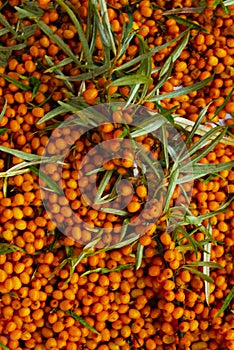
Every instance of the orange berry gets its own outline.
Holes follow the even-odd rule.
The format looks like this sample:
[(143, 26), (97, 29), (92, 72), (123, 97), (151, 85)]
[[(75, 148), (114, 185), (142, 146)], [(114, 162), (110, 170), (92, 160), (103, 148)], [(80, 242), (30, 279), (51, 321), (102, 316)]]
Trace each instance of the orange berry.
[(166, 232), (164, 232), (164, 233), (160, 235), (160, 241), (165, 245), (170, 245), (172, 241), (171, 238), (170, 234)]
[(147, 195), (147, 189), (145, 185), (139, 185), (138, 187), (137, 185), (136, 191), (137, 195), (141, 198), (145, 198)]
[(140, 207), (141, 209), (141, 204), (139, 202), (135, 201), (131, 201), (128, 205), (127, 208), (129, 213), (134, 213), (138, 211), (139, 211)]

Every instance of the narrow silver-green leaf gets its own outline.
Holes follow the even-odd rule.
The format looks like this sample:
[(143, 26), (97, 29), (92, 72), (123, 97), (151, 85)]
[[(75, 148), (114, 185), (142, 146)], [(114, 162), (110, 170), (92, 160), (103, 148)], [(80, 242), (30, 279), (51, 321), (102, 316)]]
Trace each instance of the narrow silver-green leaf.
[[(53, 63), (51, 59), (46, 55), (45, 54), (45, 58), (47, 62), (47, 64), (51, 67), (53, 67)], [(70, 91), (74, 92), (74, 90), (70, 82), (65, 80), (64, 83), (67, 86)], [(62, 76), (64, 76), (63, 72), (59, 69), (55, 68), (57, 69), (54, 69), (55, 74)]]
[(182, 39), (181, 42), (179, 42), (174, 50), (168, 58), (164, 64), (160, 72), (159, 77), (160, 79), (169, 69), (172, 61), (173, 64), (179, 57), (182, 52), (186, 47), (188, 43), (190, 36), (190, 32), (188, 31)]
[(123, 270), (132, 268), (135, 265), (133, 264), (126, 264), (124, 265), (120, 265), (118, 266), (114, 269), (102, 268), (98, 268), (91, 270), (86, 271), (83, 273), (82, 273), (81, 277), (88, 275), (92, 273), (96, 273), (105, 274), (112, 272), (118, 272)]
[(224, 6), (229, 6), (234, 5), (234, 0), (225, 0), (223, 3)]
[(7, 100), (5, 100), (4, 105), (0, 114), (0, 122), (1, 122), (3, 117), (5, 114), (7, 106)]
[(9, 31), (9, 30), (5, 28), (1, 28), (3, 29), (0, 29), (0, 36), (2, 36), (8, 33)]
[(73, 318), (81, 324), (87, 328), (91, 331), (96, 334), (99, 334), (99, 332), (94, 328), (87, 323), (84, 319), (73, 312), (68, 310), (65, 310), (64, 312)]
[(131, 137), (134, 138), (150, 133), (158, 129), (167, 122), (167, 119), (160, 114), (156, 113), (149, 117), (148, 116), (139, 123), (137, 125), (130, 133)]
[(64, 107), (58, 106), (60, 107), (57, 107), (50, 111), (41, 118), (37, 123), (39, 125), (54, 118), (55, 117), (67, 112), (67, 108), (66, 110)]
[(170, 201), (172, 197), (175, 190), (175, 188), (177, 184), (177, 180), (180, 172), (178, 168), (174, 170), (170, 175), (169, 181), (168, 188), (164, 205), (164, 212), (167, 212), (169, 210), (170, 206)]
[[(211, 129), (204, 135), (195, 143), (188, 149), (188, 156), (193, 156), (196, 152), (200, 150), (204, 147), (213, 139), (212, 144), (212, 146), (214, 141), (215, 143), (216, 138), (220, 139), (220, 136), (223, 137), (227, 130), (228, 129), (223, 127), (223, 126), (219, 126)], [(208, 145), (205, 150), (210, 147)], [(180, 160), (184, 160), (187, 155), (185, 157)], [(219, 132), (222, 131), (221, 133)]]
[(64, 194), (63, 193), (62, 189), (59, 188), (56, 182), (55, 182), (46, 174), (34, 166), (29, 166), (29, 169), (35, 174), (42, 179), (44, 183), (45, 182), (52, 191), (60, 195)]
[[(199, 261), (195, 262), (189, 262), (183, 266), (189, 266), (187, 267), (191, 266), (194, 267), (192, 266), (201, 267), (207, 267), (214, 268), (223, 269), (222, 265), (219, 264), (215, 262), (205, 261)], [(204, 248), (205, 250), (205, 245)], [(209, 247), (208, 248), (209, 250)]]
[(141, 154), (141, 155), (144, 160), (152, 170), (158, 179), (161, 181), (162, 177), (162, 174), (160, 172), (161, 169), (158, 169), (158, 163), (159, 165), (158, 161), (155, 165), (145, 152), (141, 146), (141, 145), (136, 142), (136, 146)]
[(104, 0), (100, 0), (100, 8), (103, 24), (104, 25), (106, 34), (110, 43), (110, 46), (114, 54), (115, 56), (116, 54), (116, 50), (114, 36), (112, 32), (110, 23), (108, 15), (106, 1)]
[(97, 193), (96, 194), (94, 203), (96, 204), (100, 199), (102, 196), (104, 191), (112, 176), (113, 172), (113, 170), (108, 170), (110, 171), (106, 171), (103, 177), (99, 186), (98, 187)]
[(0, 128), (0, 136), (4, 135), (8, 130), (11, 130), (8, 128)]
[(132, 75), (127, 75), (123, 77), (117, 79), (113, 81), (109, 84), (109, 88), (111, 86), (122, 86), (140, 84), (150, 84), (152, 83), (152, 79), (150, 77), (140, 74), (134, 74)]
[(144, 246), (139, 243), (138, 243), (137, 247), (136, 258), (136, 270), (138, 270), (141, 266), (143, 257), (144, 247)]
[[(203, 273), (209, 276), (210, 276), (210, 266), (207, 264), (210, 263), (211, 245), (211, 243), (207, 243), (204, 247), (203, 257), (203, 261), (206, 263), (203, 267)], [(205, 294), (207, 305), (209, 306), (210, 287), (210, 283), (206, 281), (205, 282)]]
[(203, 280), (206, 280), (207, 282), (214, 283), (214, 280), (209, 276), (196, 269), (186, 266), (187, 267), (182, 267), (185, 269), (193, 273), (194, 274), (195, 274)]
[(168, 138), (166, 134), (166, 129), (165, 125), (162, 125), (161, 135), (162, 137), (162, 143), (164, 155), (166, 169), (169, 169), (169, 160), (168, 143)]
[(176, 15), (169, 15), (166, 17), (170, 18), (174, 18), (177, 23), (188, 27), (191, 29), (194, 29), (208, 33), (207, 32), (207, 30), (203, 27), (198, 24), (193, 22), (193, 21), (188, 20)]
[(10, 253), (18, 251), (25, 252), (23, 249), (15, 245), (7, 243), (0, 243), (0, 255), (4, 255)]
[(107, 208), (104, 207), (100, 208), (100, 211), (107, 213), (108, 213), (120, 216), (127, 216), (129, 213), (126, 211), (121, 210), (113, 208)]
[(11, 350), (9, 348), (2, 343), (0, 341), (0, 347), (4, 350)]
[(69, 57), (76, 63), (79, 64), (80, 62), (76, 56), (71, 50), (57, 34), (54, 34), (54, 33), (50, 27), (42, 21), (38, 21), (37, 23), (39, 28), (49, 37), (60, 47), (60, 49), (64, 51), (67, 55)]
[[(92, 57), (86, 37), (80, 24), (77, 18), (77, 17), (70, 7), (62, 0), (56, 0), (56, 1), (66, 12), (69, 15), (77, 30), (79, 38), (82, 44), (82, 47), (85, 53), (85, 54), (88, 64), (92, 64)], [(72, 52), (72, 54), (75, 58), (75, 62), (79, 63), (79, 62), (75, 55)]]
[(214, 119), (216, 115), (217, 116), (219, 113), (220, 112), (224, 109), (225, 106), (232, 96), (234, 92), (234, 86), (232, 89), (226, 97), (221, 105), (221, 106), (218, 107), (214, 114), (214, 118), (213, 116)]
[[(52, 73), (57, 69), (65, 66), (73, 62), (73, 59), (69, 58), (66, 58), (64, 59), (57, 64), (55, 66), (53, 62), (52, 61), (53, 65), (49, 66), (51, 67), (47, 69), (46, 68), (45, 73)], [(44, 56), (47, 57), (49, 56)]]
[[(206, 148), (201, 151), (198, 152), (195, 156), (190, 159), (193, 164), (195, 164), (200, 160), (206, 156), (210, 151), (212, 151), (217, 144), (222, 141), (223, 136), (226, 134), (228, 127), (227, 127), (225, 128), (224, 128), (222, 132), (221, 132), (219, 136), (218, 136), (209, 143)], [(200, 139), (198, 142), (199, 143)]]
[(204, 6), (196, 7), (185, 7), (179, 8), (181, 7), (172, 9), (171, 10), (163, 11), (162, 15), (166, 15), (165, 16), (173, 14), (178, 14), (195, 13), (200, 13), (204, 10), (205, 6), (204, 4)]
[(25, 48), (26, 46), (26, 44), (24, 43), (20, 43), (22, 44), (18, 44), (10, 46), (1, 46), (0, 44), (0, 51), (5, 52), (12, 52), (14, 50), (20, 50)]
[[(24, 91), (29, 91), (31, 89), (30, 86), (27, 85), (12, 77), (4, 74), (1, 74), (2, 77), (9, 82), (13, 84), (19, 88)], [(0, 49), (1, 51), (1, 47)]]
[(129, 223), (129, 219), (124, 219), (120, 235), (120, 239), (119, 240), (120, 242), (123, 241), (124, 237), (125, 238), (127, 231)]
[(230, 169), (233, 167), (234, 167), (234, 161), (230, 161), (228, 162), (216, 164), (198, 164), (194, 165), (192, 169), (192, 173), (188, 175), (186, 175), (182, 177), (177, 180), (177, 184), (180, 184), (188, 182), (192, 180), (198, 179), (203, 177), (207, 175), (213, 174), (217, 174), (221, 171), (223, 170)]
[(0, 14), (0, 22), (3, 26), (5, 28), (13, 34), (16, 35), (16, 32), (13, 27), (1, 13)]
[(140, 62), (144, 59), (151, 56), (169, 46), (175, 42), (181, 39), (188, 31), (189, 30), (186, 30), (183, 32), (177, 37), (160, 46), (158, 46), (152, 49), (150, 49), (150, 52), (145, 53), (125, 63), (120, 66), (115, 68), (114, 71), (123, 70), (130, 67), (135, 64)]
[(24, 7), (20, 7), (16, 6), (14, 7), (16, 10), (18, 14), (19, 18), (23, 18), (38, 19), (43, 15), (44, 11), (40, 8), (36, 2), (32, 1), (24, 1), (23, 6)]
[(215, 316), (215, 318), (219, 317), (227, 308), (232, 300), (234, 296), (234, 285), (231, 290), (227, 296), (222, 306), (218, 312)]
[(7, 153), (25, 160), (28, 161), (39, 161), (44, 158), (43, 157), (33, 154), (32, 154), (17, 150), (18, 149), (12, 149), (4, 146), (0, 146), (0, 151)]
[(191, 142), (193, 137), (196, 133), (196, 132), (198, 129), (202, 121), (202, 120), (205, 116), (209, 107), (213, 101), (212, 101), (204, 108), (203, 108), (199, 114), (199, 115), (190, 132), (189, 131), (189, 136), (187, 138), (185, 142), (187, 143), (185, 144), (189, 144)]
[(208, 77), (208, 78), (194, 84), (186, 87), (180, 88), (172, 92), (167, 93), (162, 95), (158, 95), (156, 96), (150, 97), (148, 101), (152, 102), (159, 101), (170, 98), (186, 95), (192, 92), (197, 91), (201, 89), (208, 84), (213, 80), (213, 76)]

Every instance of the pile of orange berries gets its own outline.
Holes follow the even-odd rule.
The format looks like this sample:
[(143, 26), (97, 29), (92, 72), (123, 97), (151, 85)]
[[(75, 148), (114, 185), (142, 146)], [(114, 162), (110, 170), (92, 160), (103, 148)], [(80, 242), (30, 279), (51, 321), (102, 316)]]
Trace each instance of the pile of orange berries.
[[(175, 237), (167, 232), (167, 216), (161, 215), (162, 205), (159, 198), (145, 215), (146, 221), (153, 220), (146, 233), (140, 237), (139, 242), (144, 248), (141, 264), (137, 270), (138, 242), (111, 251), (95, 250), (71, 267), (72, 259), (81, 255), (83, 246), (77, 242), (81, 236), (85, 244), (95, 238), (95, 231), (88, 231), (81, 225), (71, 225), (71, 211), (78, 213), (86, 224), (114, 231), (116, 235), (106, 235), (99, 248), (118, 243), (121, 231), (122, 217), (111, 213), (104, 213), (90, 207), (80, 192), (90, 184), (85, 176), (78, 182), (79, 167), (84, 156), (94, 145), (115, 137), (124, 143), (122, 117), (117, 110), (113, 114), (113, 120), (94, 129), (91, 135), (77, 139), (74, 152), (68, 154), (62, 172), (63, 196), (48, 190), (42, 193), (36, 172), (26, 170), (0, 179), (0, 350), (34, 350), (131, 350), (135, 349), (154, 350), (234, 350), (234, 329), (233, 300), (222, 314), (216, 317), (225, 299), (232, 290), (234, 283), (233, 263), (234, 245), (234, 203), (230, 200), (224, 211), (203, 220), (203, 225), (209, 230), (212, 244), (210, 260), (221, 265), (223, 269), (211, 269), (210, 276), (214, 282), (209, 284), (209, 298), (207, 302), (201, 266), (196, 271), (186, 268), (186, 264), (203, 261), (203, 251), (195, 252), (184, 232), (188, 232), (201, 246), (207, 237), (203, 230), (195, 230), (193, 225), (185, 226)], [(178, 86), (189, 86), (215, 74), (213, 81), (206, 87), (183, 96), (162, 100), (161, 108), (174, 109), (174, 113), (195, 122), (201, 110), (209, 105), (202, 122), (225, 122), (231, 135), (233, 129), (234, 97), (233, 93), (234, 33), (234, 5), (229, 7), (230, 13), (226, 14), (221, 6), (214, 7), (209, 0), (201, 14), (191, 9), (199, 7), (199, 1), (185, 0), (145, 0), (138, 2), (122, 0), (107, 0), (107, 10), (112, 30), (117, 41), (121, 40), (123, 27), (132, 20), (132, 27), (151, 49), (175, 38), (186, 29), (186, 20), (198, 25), (192, 29), (188, 43), (176, 61), (170, 77), (162, 86), (161, 93), (171, 92)], [(22, 41), (4, 28), (0, 17), (0, 46), (6, 47), (7, 65), (0, 65), (0, 107), (3, 112), (0, 119), (0, 145), (34, 155), (43, 156), (52, 130), (69, 117), (66, 113), (39, 124), (40, 119), (71, 95), (68, 83), (49, 70), (49, 59), (55, 66), (68, 57), (59, 46), (37, 26), (34, 33), (25, 39), (26, 46), (21, 48)], [(195, 217), (220, 210), (234, 194), (234, 172), (230, 169), (196, 181), (192, 190), (192, 198), (189, 209)], [(77, 55), (81, 55), (83, 49), (75, 25), (61, 6), (50, 0), (38, 0), (34, 2), (43, 13), (40, 19)], [(110, 86), (112, 77), (98, 76), (83, 82), (71, 81), (72, 91), (87, 106), (100, 102), (107, 96), (126, 102), (131, 90), (128, 86)], [(92, 167), (86, 167), (84, 172), (90, 172), (102, 164), (105, 170), (113, 170), (113, 175), (105, 189), (104, 195), (109, 193), (118, 176), (129, 178), (134, 165), (134, 154), (126, 147), (121, 158), (102, 163), (100, 156), (94, 154)], [(0, 2), (2, 15), (14, 29), (19, 24), (30, 31), (35, 23), (31, 18), (19, 18), (15, 6), (24, 6), (25, 0), (10, 0), (6, 3)], [(148, 187), (143, 181), (137, 182), (133, 181), (134, 193), (126, 208), (130, 220), (134, 220), (147, 201)], [(234, 147), (220, 143), (199, 162), (203, 164), (219, 164), (234, 160)], [(143, 149), (157, 161), (163, 153), (160, 144), (149, 134), (137, 138)], [(68, 2), (79, 18), (83, 30), (87, 34), (88, 1), (72, 0)], [(123, 55), (116, 63), (117, 68), (139, 55), (140, 38), (134, 37)], [(177, 42), (152, 55), (152, 69), (160, 68), (172, 53)], [(69, 141), (69, 130), (63, 134), (57, 130), (54, 145), (50, 144), (49, 153), (52, 157), (58, 147), (62, 152)], [(0, 174), (24, 161), (17, 156), (1, 153)], [(76, 63), (71, 62), (58, 68), (66, 76), (73, 77), (83, 73)], [(97, 63), (105, 58), (101, 38), (98, 33), (96, 40), (93, 59)], [(56, 170), (50, 163), (46, 169), (55, 183), (61, 183)], [(148, 93), (156, 86), (160, 73), (156, 69), (148, 88)], [(170, 204), (173, 205), (179, 196), (182, 202), (185, 195), (176, 187)], [(123, 197), (131, 194), (131, 185), (122, 185), (119, 190)], [(164, 15), (172, 8), (177, 9), (180, 20)], [(64, 221), (68, 228), (65, 236), (55, 227)], [(56, 220), (52, 221), (43, 204), (44, 199), (48, 201), (51, 212)], [(156, 110), (156, 103), (145, 101), (144, 106)], [(132, 115), (124, 115), (125, 123), (132, 123)], [(228, 102), (220, 109), (227, 97)], [(101, 171), (98, 181), (103, 180)], [(193, 143), (199, 139), (195, 135)]]

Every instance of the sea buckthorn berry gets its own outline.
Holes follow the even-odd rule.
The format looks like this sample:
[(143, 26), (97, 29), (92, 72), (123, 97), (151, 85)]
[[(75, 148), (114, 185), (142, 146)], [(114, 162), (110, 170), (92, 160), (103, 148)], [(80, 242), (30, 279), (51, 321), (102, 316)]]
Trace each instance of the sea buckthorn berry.
[(175, 260), (175, 253), (174, 251), (169, 249), (170, 250), (167, 250), (164, 254), (164, 259), (169, 262), (171, 262)]
[(136, 191), (137, 195), (141, 198), (145, 198), (147, 195), (147, 189), (145, 185), (139, 185), (136, 189)]
[(164, 233), (160, 235), (160, 239), (163, 244), (166, 245), (170, 245), (172, 241), (171, 238), (170, 234), (166, 232), (164, 232)]

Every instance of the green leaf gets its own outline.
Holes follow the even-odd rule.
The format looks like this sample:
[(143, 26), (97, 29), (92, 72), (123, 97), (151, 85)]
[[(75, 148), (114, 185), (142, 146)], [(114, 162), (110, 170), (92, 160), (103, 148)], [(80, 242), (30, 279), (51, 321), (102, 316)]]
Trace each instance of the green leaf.
[(172, 92), (167, 93), (162, 95), (154, 96), (148, 99), (148, 101), (152, 102), (159, 101), (170, 98), (178, 97), (179, 96), (186, 95), (194, 91), (197, 91), (201, 89), (208, 84), (213, 80), (213, 75), (202, 81), (196, 83), (190, 86), (180, 88)]
[(179, 57), (182, 52), (186, 47), (188, 43), (190, 35), (190, 32), (187, 32), (179, 44), (178, 43), (176, 47), (174, 50), (170, 55), (164, 64), (160, 72), (159, 77), (160, 78), (170, 69), (171, 63), (171, 62), (174, 63)]
[(108, 87), (113, 86), (123, 86), (127, 85), (144, 84), (150, 84), (152, 83), (152, 79), (150, 77), (142, 75), (143, 74), (134, 74), (132, 75), (127, 75), (123, 77), (117, 79), (113, 81), (108, 86)]
[(20, 44), (9, 46), (4, 46), (0, 45), (0, 51), (7, 52), (12, 52), (14, 50), (20, 50), (25, 48), (26, 46), (25, 42)]
[(185, 26), (190, 27), (190, 29), (194, 29), (208, 33), (208, 31), (203, 27), (192, 21), (188, 20), (176, 15), (167, 15), (168, 18), (172, 18), (176, 20), (177, 23)]
[(4, 350), (11, 350), (9, 348), (0, 342), (0, 347)]
[(0, 151), (7, 153), (25, 160), (28, 161), (39, 161), (43, 159), (43, 157), (37, 155), (24, 152), (20, 151), (16, 149), (12, 149), (4, 146), (0, 146)]
[(2, 36), (8, 33), (9, 31), (9, 30), (5, 28), (1, 28), (3, 29), (0, 29), (0, 36)]
[(5, 28), (10, 32), (15, 35), (16, 35), (16, 32), (13, 27), (1, 13), (0, 14), (0, 22), (3, 26)]
[[(57, 64), (55, 66), (53, 62), (52, 61), (53, 66), (52, 64), (51, 67), (45, 70), (45, 73), (52, 73), (57, 69), (69, 64), (73, 62), (73, 59), (69, 58), (66, 58), (64, 59)], [(47, 57), (49, 56), (45, 56), (45, 58)]]
[(134, 138), (150, 133), (158, 129), (167, 122), (167, 119), (163, 116), (161, 114), (155, 113), (150, 116), (151, 117), (147, 116), (144, 121), (144, 117), (143, 117), (141, 122), (130, 132), (131, 137)]
[[(149, 77), (149, 78), (151, 77), (152, 65), (152, 57), (150, 56), (141, 61), (140, 67), (138, 71), (138, 73), (142, 74)], [(146, 41), (144, 41), (142, 37), (139, 34), (137, 37), (139, 41), (140, 45), (140, 52), (145, 53), (150, 52), (150, 50), (148, 46)], [(140, 104), (144, 99), (148, 91), (148, 84), (144, 84), (144, 85), (141, 91), (140, 99), (138, 103)]]
[(175, 188), (177, 184), (177, 180), (180, 172), (178, 168), (174, 170), (170, 175), (169, 181), (168, 188), (164, 205), (164, 213), (165, 213), (169, 210), (170, 206), (170, 201), (172, 197), (175, 190)]
[(113, 208), (107, 208), (104, 207), (100, 208), (100, 211), (107, 213), (108, 213), (120, 216), (127, 216), (129, 213), (126, 211), (120, 210)]
[(45, 114), (37, 123), (39, 125), (54, 118), (55, 117), (60, 115), (64, 113), (67, 113), (67, 109), (63, 108), (65, 107), (58, 106), (60, 107), (57, 107)]
[[(217, 144), (221, 141), (222, 141), (223, 137), (226, 133), (228, 129), (228, 127), (225, 127), (222, 132), (221, 132), (219, 136), (218, 136), (210, 142), (210, 144), (203, 150), (202, 150), (195, 155), (196, 156), (191, 158), (191, 162), (194, 164), (196, 163), (204, 157), (211, 151), (212, 151)], [(199, 143), (200, 139), (198, 142)]]
[(193, 136), (197, 133), (196, 132), (200, 125), (202, 120), (205, 116), (209, 107), (213, 101), (212, 101), (204, 108), (203, 108), (199, 114), (199, 115), (190, 132), (189, 131), (189, 136), (187, 138), (185, 142), (187, 143), (185, 144), (189, 144), (192, 140)]
[(110, 171), (106, 171), (103, 177), (99, 186), (98, 187), (98, 188), (95, 198), (94, 204), (98, 204), (98, 203), (102, 196), (105, 189), (111, 178), (113, 174), (113, 170), (108, 170)]
[(33, 25), (26, 26), (22, 26), (22, 29), (20, 26), (21, 32), (16, 38), (17, 39), (22, 39), (20, 40), (24, 39), (25, 41), (31, 36), (33, 36), (37, 28), (37, 25), (35, 24), (31, 24)]
[[(45, 54), (45, 58), (47, 63), (50, 67), (54, 67), (52, 66), (54, 65), (52, 60), (46, 55)], [(74, 92), (74, 90), (70, 82), (65, 80), (64, 83), (67, 86), (70, 91)], [(64, 76), (63, 72), (60, 69), (56, 68), (52, 71), (56, 73), (55, 74), (62, 76)], [(68, 60), (70, 60), (69, 58)]]
[(190, 32), (189, 30), (181, 40), (182, 41), (178, 43), (172, 54), (173, 60), (174, 63), (180, 56), (184, 49), (186, 49), (187, 45), (189, 41), (190, 36)]
[[(2, 77), (7, 81), (13, 84), (19, 88), (24, 91), (29, 91), (31, 89), (30, 86), (27, 85), (21, 82), (14, 78), (4, 74), (1, 74)], [(1, 51), (1, 47), (0, 49)]]
[(130, 67), (135, 64), (140, 62), (144, 59), (149, 57), (160, 51), (169, 46), (175, 42), (181, 39), (188, 31), (189, 30), (186, 30), (183, 32), (177, 37), (160, 46), (158, 46), (152, 49), (150, 49), (150, 52), (145, 53), (135, 58), (130, 61), (123, 64), (119, 67), (114, 68), (114, 71), (123, 70)]
[(63, 193), (62, 189), (59, 188), (56, 182), (55, 182), (46, 174), (34, 166), (29, 166), (29, 169), (35, 174), (42, 179), (44, 183), (45, 182), (52, 191), (60, 195), (64, 194)]
[(166, 129), (165, 125), (162, 125), (161, 135), (162, 139), (162, 143), (164, 155), (166, 169), (168, 170), (169, 168), (169, 160), (168, 143), (168, 138), (166, 134)]
[(73, 318), (81, 324), (87, 328), (91, 331), (96, 334), (99, 334), (99, 332), (87, 323), (84, 319), (73, 312), (68, 310), (65, 310), (64, 312)]
[(98, 268), (86, 271), (80, 276), (82, 277), (88, 275), (92, 273), (97, 273), (104, 274), (112, 272), (118, 272), (123, 270), (132, 268), (135, 265), (133, 264), (127, 264), (118, 266), (114, 269), (102, 268)]
[(227, 308), (232, 300), (234, 296), (234, 285), (231, 290), (225, 299), (225, 300), (221, 308), (215, 316), (214, 318), (216, 318), (220, 316)]
[[(190, 243), (189, 251), (190, 250), (194, 250), (195, 254), (196, 258), (198, 254), (198, 248), (200, 248), (201, 249), (202, 247), (199, 242), (198, 242), (188, 233), (186, 229), (185, 230), (182, 226), (178, 226), (175, 230), (175, 236), (177, 236), (177, 234), (181, 232), (184, 236)], [(183, 245), (179, 247), (181, 247), (181, 248), (185, 245)], [(187, 251), (187, 248), (186, 249)]]
[[(208, 243), (204, 246), (203, 259), (203, 261), (207, 264), (205, 265), (203, 267), (203, 273), (210, 276), (210, 265), (209, 267), (208, 263), (210, 263), (211, 245), (210, 241), (209, 243)], [(210, 283), (206, 281), (205, 282), (205, 294), (207, 305), (209, 306), (210, 287)]]
[[(77, 57), (71, 50), (63, 40), (56, 34), (55, 35), (51, 28), (42, 21), (38, 21), (37, 23), (39, 28), (59, 46), (61, 50), (63, 50), (67, 55), (69, 57), (76, 63), (79, 64), (80, 62)], [(56, 2), (61, 1), (59, 0)]]
[(144, 247), (144, 246), (139, 243), (138, 243), (137, 247), (136, 258), (136, 270), (138, 270), (141, 266), (143, 257)]
[(188, 182), (192, 180), (198, 179), (203, 177), (207, 175), (213, 174), (217, 174), (221, 171), (223, 170), (230, 169), (233, 167), (234, 167), (234, 161), (230, 161), (228, 162), (217, 164), (199, 164), (193, 165), (192, 172), (191, 174), (183, 176), (177, 180), (177, 184), (180, 184)]
[(7, 106), (7, 100), (5, 100), (3, 108), (0, 114), (0, 123), (2, 121), (3, 117), (5, 114)]
[(123, 224), (122, 226), (119, 240), (120, 242), (123, 241), (124, 237), (125, 238), (129, 224), (129, 219), (127, 218), (123, 220)]
[[(205, 261), (198, 261), (196, 262), (190, 262), (184, 265), (184, 267), (188, 266), (188, 267), (192, 266), (193, 268), (193, 266), (198, 267), (207, 267), (214, 268), (223, 269), (222, 265), (219, 264), (215, 262)], [(205, 251), (205, 247), (204, 245), (204, 249)]]
[(25, 252), (23, 249), (15, 245), (7, 243), (0, 243), (0, 255), (4, 255), (10, 253), (18, 251)]
[(147, 96), (146, 95), (145, 101), (148, 101), (151, 96), (154, 96), (154, 94), (158, 94), (158, 90), (164, 85), (166, 81), (170, 78), (173, 67), (174, 67), (173, 62), (171, 57), (169, 57), (168, 63), (170, 64), (165, 74), (159, 80), (154, 88), (150, 92)]
[(216, 117), (219, 113), (220, 112), (224, 109), (225, 106), (232, 96), (234, 92), (234, 86), (228, 95), (227, 95), (221, 106), (219, 106), (215, 112), (213, 119), (214, 117), (215, 119), (215, 115)]
[[(200, 150), (204, 147), (210, 142), (210, 143), (207, 147), (192, 158), (192, 161), (195, 165), (195, 162), (202, 158), (213, 149), (214, 146), (222, 139), (225, 134), (227, 130), (227, 127), (224, 128), (223, 126), (219, 126), (209, 130), (206, 134), (202, 136), (199, 140), (188, 149), (188, 156), (192, 157), (196, 152)], [(181, 159), (181, 161), (185, 159), (186, 155), (185, 157)], [(221, 134), (219, 132), (222, 130)]]
[(33, 89), (32, 90), (32, 98), (33, 100), (39, 90), (41, 83), (39, 79), (34, 76), (30, 77), (29, 80), (30, 84)]
[(25, 1), (22, 7), (15, 6), (14, 8), (15, 8), (18, 14), (19, 18), (24, 19), (22, 18), (38, 19), (43, 15), (44, 11), (41, 9), (39, 7), (35, 2), (31, 1)]
[[(82, 44), (82, 47), (85, 53), (85, 54), (88, 64), (93, 64), (92, 57), (86, 37), (83, 31), (82, 27), (79, 22), (76, 15), (75, 14), (69, 6), (62, 0), (56, 0), (56, 1), (66, 12), (69, 15), (77, 30), (79, 38)], [(80, 63), (79, 62), (75, 55), (72, 53), (75, 59), (74, 62)]]
[(0, 128), (0, 136), (4, 135), (8, 130), (11, 130), (8, 128)]
[(226, 0), (224, 1), (223, 2), (224, 7), (225, 6), (229, 6), (234, 5), (234, 0)]
[(144, 160), (152, 170), (153, 172), (160, 181), (161, 181), (162, 175), (161, 177), (160, 168), (159, 171), (157, 167), (158, 165), (156, 162), (156, 167), (154, 163), (151, 159), (150, 159), (143, 149), (140, 144), (136, 142), (135, 144), (141, 154), (141, 155)]
[(209, 276), (196, 269), (188, 267), (187, 265), (186, 267), (182, 267), (185, 269), (200, 277), (201, 279), (206, 281), (210, 283), (214, 283), (214, 280)]
[(166, 15), (165, 16), (173, 14), (194, 13), (199, 13), (203, 12), (203, 11), (206, 6), (205, 1), (206, 3), (206, 0), (201, 2), (201, 6), (199, 7), (189, 7), (175, 8), (170, 10), (164, 11), (163, 11), (162, 15)]
[(111, 48), (114, 54), (115, 57), (116, 55), (116, 49), (114, 36), (112, 32), (111, 25), (109, 19), (107, 10), (106, 1), (104, 0), (100, 0), (99, 5), (100, 3), (100, 9), (101, 17), (99, 16), (98, 9), (98, 4), (96, 1), (95, 6), (95, 13), (97, 17), (97, 25), (99, 29), (100, 36), (103, 38), (105, 37), (105, 39), (103, 42), (103, 44), (106, 39), (108, 42), (107, 46)]
[[(10, 50), (6, 52), (1, 52), (1, 50), (0, 51), (0, 66), (5, 67), (8, 65), (8, 61), (12, 54), (12, 50)], [(0, 50), (2, 47), (0, 44), (0, 46)]]

